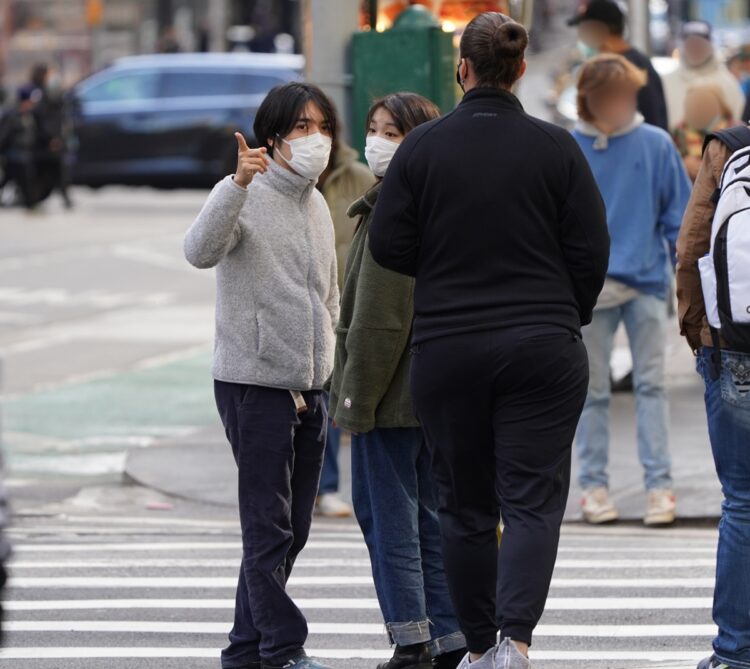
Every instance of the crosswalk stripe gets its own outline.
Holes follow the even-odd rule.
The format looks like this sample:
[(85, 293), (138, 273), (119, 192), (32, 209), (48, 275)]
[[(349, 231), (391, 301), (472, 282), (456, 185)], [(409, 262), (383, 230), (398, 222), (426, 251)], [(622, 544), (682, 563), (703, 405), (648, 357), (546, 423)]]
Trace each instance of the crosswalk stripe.
[[(196, 634), (227, 634), (228, 624), (224, 622), (192, 621), (188, 622), (121, 620), (9, 620), (4, 623), (4, 628), (9, 632), (84, 632), (88, 633), (107, 632), (148, 634), (157, 633)], [(639, 638), (658, 637), (713, 637), (717, 633), (714, 625), (693, 624), (653, 625), (550, 625), (542, 624), (535, 629), (535, 637)], [(386, 632), (383, 623), (330, 623), (308, 622), (309, 633), (315, 635), (381, 635)]]
[[(86, 560), (31, 561), (15, 560), (9, 564), (15, 569), (96, 569), (119, 568), (169, 568), (192, 567), (215, 568), (238, 568), (239, 559), (166, 558), (124, 559)], [(667, 569), (671, 571), (678, 568), (713, 567), (715, 559), (674, 559), (656, 560), (650, 559), (616, 560), (557, 560), (556, 569), (585, 569), (589, 570), (634, 569)], [(299, 558), (295, 564), (295, 569), (303, 568), (326, 568), (333, 567), (347, 569), (369, 567), (371, 562), (366, 558), (329, 558), (325, 559)]]
[[(226, 551), (238, 551), (242, 548), (239, 540), (232, 542), (203, 541), (183, 542), (154, 542), (114, 543), (42, 544), (31, 543), (17, 545), (16, 553), (31, 553), (79, 552), (83, 553), (100, 552), (180, 551), (189, 550)], [(309, 541), (304, 550), (350, 549), (366, 551), (366, 544), (362, 541)]]
[[(187, 610), (214, 609), (233, 610), (235, 605), (234, 599), (153, 599), (136, 598), (132, 599), (85, 599), (63, 600), (12, 600), (3, 602), (3, 608), (8, 611), (82, 610), (99, 609), (105, 610), (134, 609), (178, 609)], [(631, 598), (617, 597), (585, 598), (586, 597), (553, 598), (547, 600), (546, 611), (570, 611), (645, 610), (692, 610), (711, 609), (713, 601), (711, 597), (671, 597), (651, 598), (635, 597)], [(319, 609), (333, 610), (350, 609), (378, 610), (379, 606), (376, 598), (295, 598), (295, 602), (300, 608), (308, 610)]]
[[(13, 588), (46, 588), (51, 589), (74, 588), (107, 588), (118, 589), (141, 588), (167, 589), (180, 588), (236, 588), (236, 578), (219, 577), (95, 577), (18, 577), (11, 580), (9, 586)], [(657, 589), (685, 588), (698, 589), (714, 587), (714, 578), (604, 578), (600, 579), (586, 578), (552, 578), (552, 588), (615, 588), (638, 589), (650, 588)], [(309, 586), (336, 587), (348, 585), (373, 585), (372, 576), (292, 576), (289, 582), (289, 586)]]
[[(219, 648), (151, 647), (120, 647), (116, 646), (102, 647), (83, 646), (85, 647), (43, 647), (21, 648), (8, 647), (0, 649), (0, 659), (83, 659), (87, 658), (102, 659), (131, 658), (219, 658)], [(704, 658), (707, 652), (693, 651), (623, 651), (613, 650), (591, 651), (550, 651), (534, 651), (532, 657), (537, 660), (578, 661), (633, 661), (656, 662), (672, 661), (683, 662), (694, 662)], [(308, 652), (312, 656), (324, 659), (386, 659), (391, 657), (392, 649), (316, 649), (310, 648)]]

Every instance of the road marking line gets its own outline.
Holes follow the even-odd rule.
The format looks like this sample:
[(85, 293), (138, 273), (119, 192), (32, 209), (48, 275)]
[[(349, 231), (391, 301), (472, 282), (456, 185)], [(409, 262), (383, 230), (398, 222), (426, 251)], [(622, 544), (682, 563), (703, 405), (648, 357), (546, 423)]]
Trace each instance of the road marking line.
[[(66, 577), (24, 577), (12, 578), (9, 583), (9, 587), (26, 589), (43, 588), (57, 589), (68, 588), (111, 588), (115, 589), (144, 588), (162, 589), (171, 588), (236, 588), (236, 578), (216, 577), (91, 577)], [(715, 582), (711, 576), (704, 578), (644, 578), (622, 579), (552, 579), (552, 588), (572, 588), (675, 589), (684, 588), (699, 589), (714, 588)], [(289, 582), (290, 586), (312, 586), (335, 587), (347, 585), (373, 585), (372, 576), (292, 576)]]
[[(0, 659), (77, 659), (92, 658), (99, 659), (122, 658), (219, 658), (220, 648), (152, 647), (43, 647), (23, 648), (13, 647), (0, 649)], [(706, 652), (692, 651), (564, 651), (547, 650), (531, 652), (534, 660), (585, 661), (642, 661), (657, 662), (662, 661), (695, 662), (705, 657)], [(389, 659), (392, 655), (392, 649), (311, 649), (307, 650), (311, 656), (325, 659)]]
[[(100, 609), (109, 610), (132, 609), (183, 609), (187, 610), (214, 609), (234, 610), (235, 604), (234, 599), (201, 599), (197, 598), (175, 599), (133, 599), (14, 600), (3, 602), (3, 608), (10, 611), (81, 610)], [(698, 610), (712, 609), (712, 597), (677, 597), (649, 598), (635, 597), (631, 598), (611, 597), (594, 598), (575, 597), (571, 598), (549, 598), (545, 610), (577, 611), (634, 610)], [(353, 609), (378, 610), (379, 606), (376, 598), (295, 598), (295, 604), (304, 609)]]
[[(51, 561), (13, 561), (9, 563), (16, 569), (83, 569), (152, 568), (187, 568), (191, 567), (214, 568), (237, 568), (238, 559), (165, 558), (161, 559), (124, 559)], [(666, 569), (670, 571), (680, 568), (715, 567), (716, 560), (707, 558), (705, 559), (670, 560), (570, 560), (559, 560), (556, 565), (556, 569), (576, 569), (599, 570), (622, 569)], [(370, 567), (370, 560), (366, 558), (300, 558), (295, 564), (295, 568), (339, 568), (348, 569)]]
[[(14, 569), (48, 569), (52, 570), (69, 569), (86, 569), (171, 568), (187, 568), (194, 567), (224, 569), (229, 568), (236, 570), (239, 566), (240, 560), (239, 555), (237, 559), (121, 559), (86, 561), (11, 561), (10, 566)], [(295, 569), (302, 568), (341, 568), (350, 569), (371, 567), (370, 560), (366, 558), (341, 558), (337, 559), (300, 559), (295, 562)]]
[[(30, 543), (17, 545), (14, 549), (16, 553), (47, 552), (51, 553), (68, 552), (121, 552), (206, 550), (239, 551), (242, 543), (238, 540), (231, 542), (200, 541), (190, 542), (160, 542), (138, 543), (72, 543), (42, 544)], [(312, 540), (306, 545), (305, 550), (332, 549), (347, 549), (366, 550), (365, 542), (329, 541), (320, 541)]]
[[(189, 621), (111, 620), (6, 620), (2, 627), (9, 632), (75, 632), (98, 633), (102, 632), (160, 634), (226, 634), (229, 622)], [(714, 625), (690, 624), (658, 625), (543, 625), (536, 627), (535, 637), (623, 638), (686, 637), (714, 637), (718, 629)], [(320, 635), (380, 635), (385, 633), (384, 625), (379, 623), (308, 622), (309, 634)]]

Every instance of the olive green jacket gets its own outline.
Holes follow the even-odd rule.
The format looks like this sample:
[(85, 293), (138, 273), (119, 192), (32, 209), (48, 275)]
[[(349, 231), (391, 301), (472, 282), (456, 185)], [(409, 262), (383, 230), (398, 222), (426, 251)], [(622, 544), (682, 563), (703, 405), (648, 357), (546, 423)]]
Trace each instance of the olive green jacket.
[(383, 268), (375, 262), (368, 248), (368, 228), (380, 188), (379, 182), (350, 207), (348, 213), (349, 217), (361, 217), (346, 263), (339, 324), (337, 330), (334, 368), (330, 391), (330, 416), (339, 426), (357, 433), (368, 432), (375, 428), (417, 427), (419, 423), (414, 416), (409, 387), (409, 345), (413, 315), (414, 279)]

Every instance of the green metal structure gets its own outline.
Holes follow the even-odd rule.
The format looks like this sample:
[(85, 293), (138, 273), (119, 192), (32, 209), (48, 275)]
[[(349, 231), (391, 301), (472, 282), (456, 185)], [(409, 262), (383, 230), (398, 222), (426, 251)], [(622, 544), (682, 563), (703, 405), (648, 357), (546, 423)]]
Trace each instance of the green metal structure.
[(444, 32), (435, 17), (421, 5), (414, 5), (405, 10), (396, 20), (392, 28), (384, 32), (368, 31), (354, 34), (352, 44), (353, 102), (354, 124), (352, 131), (355, 146), (362, 156), (364, 147), (364, 126), (368, 109), (374, 100), (386, 94), (401, 91), (408, 91), (421, 94), (435, 102), (444, 114), (456, 105), (456, 92), (455, 71), (457, 63), (452, 34)]

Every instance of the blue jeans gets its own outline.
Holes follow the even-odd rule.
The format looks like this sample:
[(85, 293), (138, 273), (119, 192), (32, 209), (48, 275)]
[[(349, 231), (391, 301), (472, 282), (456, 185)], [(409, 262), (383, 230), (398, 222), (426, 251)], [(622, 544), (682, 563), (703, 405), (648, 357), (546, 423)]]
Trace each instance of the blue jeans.
[(341, 429), (333, 425), (332, 421), (329, 421), (326, 440), (323, 464), (319, 489), (319, 495), (339, 492), (339, 467), (338, 460), (340, 448), (341, 436)]
[(377, 596), (391, 641), (400, 646), (430, 642), (433, 657), (465, 647), (466, 643), (455, 616), (444, 571), (437, 511), (437, 496), (430, 468), (430, 456), (420, 428), (387, 428), (352, 436), (352, 479), (354, 511), (368, 546)]
[(668, 407), (665, 388), (665, 368), (667, 309), (664, 301), (649, 295), (641, 295), (627, 303), (613, 308), (595, 310), (592, 323), (582, 330), (584, 342), (588, 351), (590, 371), (588, 394), (577, 432), (577, 451), (580, 465), (579, 482), (583, 489), (610, 485), (607, 470), (609, 450), (609, 408), (611, 391), (610, 364), (614, 336), (621, 322), (625, 325), (633, 360), (633, 374), (636, 404), (638, 453), (645, 475), (645, 485), (648, 490), (671, 487), (671, 460), (668, 447)]
[(709, 434), (716, 468), (724, 493), (717, 559), (716, 584), (714, 598), (713, 618), (720, 630), (714, 642), (715, 655), (723, 662), (736, 669), (750, 669), (750, 356), (727, 351), (721, 352), (722, 364), (719, 379), (713, 379), (711, 357), (713, 349), (703, 348), (698, 359), (698, 370), (705, 380), (705, 398)]

